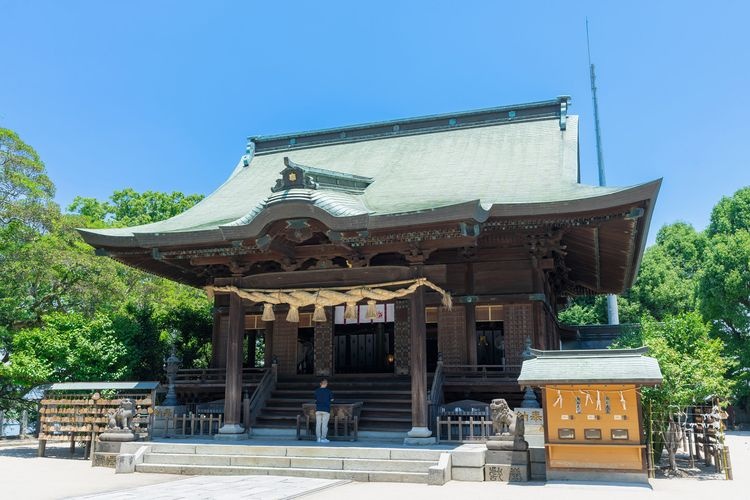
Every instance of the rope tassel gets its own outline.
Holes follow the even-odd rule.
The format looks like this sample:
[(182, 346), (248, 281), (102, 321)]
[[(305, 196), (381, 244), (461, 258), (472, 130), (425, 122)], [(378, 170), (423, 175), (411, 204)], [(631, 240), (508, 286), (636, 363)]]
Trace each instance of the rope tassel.
[(299, 321), (299, 310), (297, 306), (291, 305), (290, 305), (286, 320), (289, 322), (294, 323), (298, 323)]
[(275, 315), (273, 309), (273, 305), (269, 303), (264, 303), (263, 306), (263, 311), (261, 319), (266, 322), (270, 322), (275, 320)]
[(346, 305), (345, 314), (344, 313), (344, 318), (349, 320), (353, 320), (357, 319), (357, 316), (356, 303), (352, 302), (348, 302)]
[(325, 312), (324, 307), (320, 305), (316, 305), (314, 311), (312, 319), (313, 322), (326, 322), (326, 316)]
[(367, 304), (366, 319), (370, 320), (374, 320), (377, 319), (377, 302), (373, 300), (371, 300), (367, 302)]

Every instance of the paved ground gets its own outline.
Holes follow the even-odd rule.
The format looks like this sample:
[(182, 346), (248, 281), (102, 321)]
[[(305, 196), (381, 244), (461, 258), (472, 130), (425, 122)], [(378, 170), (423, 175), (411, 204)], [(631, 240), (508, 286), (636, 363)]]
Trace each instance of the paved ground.
[(652, 487), (615, 485), (540, 483), (517, 484), (451, 482), (441, 487), (412, 484), (382, 483), (349, 483), (340, 481), (266, 476), (245, 476), (191, 477), (157, 474), (114, 474), (112, 469), (90, 467), (90, 463), (82, 459), (81, 453), (71, 459), (65, 445), (48, 445), (48, 458), (37, 458), (35, 445), (0, 447), (0, 498), (28, 500), (74, 498), (105, 500), (148, 499), (170, 500), (183, 499), (278, 499), (304, 496), (308, 500), (339, 498), (394, 500), (404, 498), (437, 500), (476, 497), (504, 497), (517, 499), (592, 500), (646, 499), (671, 500), (718, 498), (729, 500), (747, 498), (750, 490), (750, 433), (733, 433), (728, 436), (735, 476), (735, 481), (695, 478), (652, 480)]
[(80, 497), (75, 500), (169, 500), (188, 499), (233, 500), (279, 500), (293, 498), (345, 484), (348, 481), (274, 476), (199, 476), (168, 483), (165, 487), (152, 485), (126, 490)]
[(350, 483), (336, 488), (334, 497), (326, 491), (305, 496), (305, 500), (319, 500), (335, 498), (352, 498), (358, 500), (375, 500), (407, 498), (411, 500), (451, 500), (477, 498), (509, 498), (516, 500), (602, 500), (639, 499), (660, 500), (715, 499), (736, 500), (750, 497), (750, 431), (726, 436), (730, 448), (735, 481), (707, 480), (697, 478), (675, 479), (657, 479), (651, 481), (652, 487), (636, 486), (588, 484), (543, 483), (510, 484), (482, 482), (474, 483), (452, 481), (441, 487), (413, 484), (375, 483)]

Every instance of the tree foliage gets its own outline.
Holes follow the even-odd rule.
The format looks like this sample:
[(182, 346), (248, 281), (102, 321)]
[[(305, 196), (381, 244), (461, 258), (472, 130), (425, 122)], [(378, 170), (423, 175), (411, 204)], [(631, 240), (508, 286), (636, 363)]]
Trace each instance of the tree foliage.
[(75, 380), (162, 379), (163, 359), (168, 350), (172, 332), (177, 331), (177, 348), (187, 365), (205, 366), (210, 358), (210, 340), (212, 328), (211, 305), (201, 291), (132, 269), (113, 260), (95, 256), (92, 249), (82, 241), (75, 228), (134, 225), (152, 222), (176, 215), (202, 199), (202, 195), (151, 192), (139, 193), (130, 188), (115, 192), (106, 202), (90, 198), (76, 198), (69, 213), (62, 213), (52, 201), (54, 188), (37, 153), (11, 131), (0, 128), (0, 311), (0, 407), (7, 409), (21, 405), (24, 392), (38, 383)]
[(655, 427), (652, 432), (655, 457), (660, 457), (664, 444), (664, 433), (671, 415), (684, 410), (690, 405), (703, 403), (707, 397), (729, 398), (732, 390), (732, 382), (724, 377), (733, 364), (723, 354), (722, 340), (710, 337), (710, 325), (706, 323), (698, 312), (692, 311), (673, 316), (669, 314), (661, 321), (646, 317), (640, 328), (630, 330), (618, 339), (612, 347), (631, 347), (648, 346), (650, 355), (658, 360), (664, 379), (662, 385), (642, 389), (645, 421)]
[(14, 132), (8, 129), (0, 128), (0, 228), (5, 228), (14, 223), (38, 229), (46, 228), (56, 208), (52, 200), (54, 193), (54, 185), (47, 175), (45, 167), (38, 154), (32, 147), (27, 144)]
[(140, 225), (163, 220), (174, 216), (186, 210), (203, 199), (203, 195), (186, 195), (180, 192), (167, 193), (148, 191), (140, 193), (130, 188), (113, 192), (108, 201), (101, 201), (94, 198), (76, 197), (68, 208), (70, 212), (82, 215), (94, 224), (99, 223), (118, 227)]
[(736, 361), (736, 366), (731, 375), (737, 381), (738, 395), (750, 402), (750, 333), (750, 186), (739, 190), (731, 197), (724, 197), (712, 211), (710, 224), (707, 230), (710, 240), (703, 257), (703, 263), (697, 290), (701, 313), (713, 322), (713, 332), (724, 341), (728, 355)]

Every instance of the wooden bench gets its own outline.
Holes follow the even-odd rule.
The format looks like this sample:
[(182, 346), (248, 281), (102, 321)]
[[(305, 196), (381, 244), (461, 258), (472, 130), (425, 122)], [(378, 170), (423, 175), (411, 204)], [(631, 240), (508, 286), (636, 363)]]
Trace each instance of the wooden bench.
[[(358, 424), (363, 402), (358, 402), (346, 403), (338, 402), (331, 404), (331, 422), (333, 422), (333, 435), (328, 437), (353, 441), (358, 440)], [(302, 430), (304, 425), (304, 439), (315, 439), (316, 407), (316, 403), (304, 403), (302, 406), (302, 413), (297, 416), (297, 422), (296, 431), (297, 439), (303, 439)], [(339, 424), (341, 424), (342, 434), (339, 434)]]

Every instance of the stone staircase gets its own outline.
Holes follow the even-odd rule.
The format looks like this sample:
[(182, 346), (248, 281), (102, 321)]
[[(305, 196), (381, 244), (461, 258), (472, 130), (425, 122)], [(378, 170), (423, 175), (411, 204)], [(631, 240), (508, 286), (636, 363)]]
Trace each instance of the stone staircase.
[[(366, 375), (336, 375), (329, 378), (329, 387), (333, 392), (336, 401), (343, 402), (363, 401), (363, 405), (359, 425), (361, 431), (375, 431), (406, 432), (411, 429), (411, 382), (409, 377)], [(301, 414), (301, 404), (313, 401), (313, 392), (318, 386), (320, 377), (306, 376), (297, 376), (286, 378), (279, 378), (275, 389), (258, 416), (253, 428), (296, 428), (296, 415)]]
[[(441, 467), (441, 450), (398, 448), (327, 447), (319, 446), (260, 446), (238, 445), (149, 443), (135, 466), (135, 472), (166, 473), (192, 475), (274, 475), (338, 479), (368, 482), (401, 482), (443, 484), (449, 477), (445, 471), (447, 457), (443, 457)], [(146, 443), (128, 443), (122, 452), (133, 453)]]

